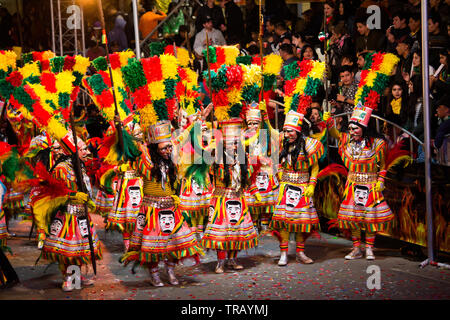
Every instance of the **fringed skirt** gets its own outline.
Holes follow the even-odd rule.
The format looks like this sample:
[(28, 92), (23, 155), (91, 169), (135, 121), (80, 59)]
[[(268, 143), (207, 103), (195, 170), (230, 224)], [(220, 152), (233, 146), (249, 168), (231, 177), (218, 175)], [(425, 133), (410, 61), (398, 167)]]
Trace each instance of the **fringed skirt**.
[(3, 207), (12, 210), (20, 209), (25, 207), (25, 196), (23, 192), (18, 192), (11, 188), (9, 188), (8, 192), (7, 192), (3, 203)]
[(257, 232), (252, 221), (246, 202), (244, 194), (235, 192), (231, 189), (220, 188), (216, 187), (211, 203), (211, 208), (207, 226), (202, 241), (202, 247), (219, 250), (243, 250), (255, 247), (258, 243)]
[(110, 195), (105, 192), (101, 190), (98, 190), (95, 201), (94, 202), (96, 206), (96, 212), (100, 214), (103, 217), (107, 217), (108, 214), (113, 206), (114, 199), (114, 195)]
[(145, 196), (136, 221), (135, 228), (130, 239), (130, 246), (128, 252), (121, 257), (120, 262), (127, 264), (132, 261), (138, 262), (142, 265), (147, 263), (163, 261), (167, 258), (171, 258), (179, 260), (186, 258), (198, 258), (199, 255), (203, 255), (203, 251), (197, 242), (194, 234), (189, 227), (180, 211), (176, 207), (172, 197), (157, 197)]
[(7, 237), (8, 235), (6, 225), (6, 217), (3, 211), (4, 210), (0, 210), (0, 249), (1, 251), (1, 247), (5, 247), (7, 242)]
[(134, 230), (136, 219), (141, 207), (143, 195), (143, 182), (142, 178), (131, 176), (129, 177), (125, 176), (121, 183), (120, 179), (117, 186), (119, 190), (116, 194), (113, 205), (108, 215), (106, 229), (109, 230), (117, 230), (120, 232), (132, 233)]
[(255, 225), (262, 224), (268, 224), (272, 217), (275, 205), (277, 202), (278, 191), (279, 185), (274, 176), (270, 175), (257, 175), (256, 185), (261, 196), (261, 201), (256, 200), (256, 198), (248, 192), (244, 193), (251, 217)]
[(310, 232), (314, 229), (319, 227), (319, 219), (313, 203), (313, 199), (304, 196), (304, 193), (308, 185), (308, 182), (299, 183), (285, 182), (281, 182), (279, 190), (278, 199), (274, 211), (270, 225), (271, 229), (286, 230), (290, 232)]
[(210, 185), (203, 188), (199, 187), (198, 184), (192, 183), (193, 180), (189, 183), (184, 182), (183, 186), (181, 190), (180, 201), (179, 209), (189, 217), (188, 223), (190, 227), (197, 227), (201, 228), (204, 227), (204, 222), (207, 222), (208, 210), (211, 200), (212, 189)]
[(394, 215), (386, 202), (382, 193), (375, 190), (377, 179), (376, 174), (368, 174), (361, 173), (357, 175), (349, 175), (345, 186), (344, 199), (340, 207), (338, 214), (338, 227), (342, 229), (364, 229), (371, 232), (388, 231), (391, 225)]
[[(69, 204), (66, 212), (59, 211), (52, 221), (49, 227), (49, 234), (46, 238), (42, 251), (42, 257), (47, 260), (67, 265), (81, 265), (91, 263), (91, 253), (89, 245), (88, 231), (87, 227), (88, 223), (84, 215), (84, 205), (73, 205)], [(89, 217), (89, 224), (96, 260), (100, 260), (102, 256), (101, 242), (99, 240), (92, 221)]]

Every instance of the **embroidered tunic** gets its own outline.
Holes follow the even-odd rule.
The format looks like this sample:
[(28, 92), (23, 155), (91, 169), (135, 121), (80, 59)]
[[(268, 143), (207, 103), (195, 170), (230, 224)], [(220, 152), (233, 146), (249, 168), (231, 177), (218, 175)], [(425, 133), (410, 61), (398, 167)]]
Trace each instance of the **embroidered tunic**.
[[(62, 209), (57, 212), (49, 227), (50, 234), (46, 237), (42, 251), (42, 257), (48, 260), (65, 264), (66, 265), (77, 264), (75, 265), (87, 264), (91, 262), (91, 256), (88, 237), (87, 227), (89, 226), (92, 238), (96, 259), (100, 260), (102, 256), (101, 242), (99, 240), (92, 221), (88, 214), (88, 222), (85, 217), (85, 206), (81, 204), (72, 204), (69, 199), (69, 203)], [(70, 160), (59, 163), (55, 168), (52, 173), (55, 178), (65, 182), (66, 186), (75, 192), (77, 191), (76, 178)], [(82, 175), (90, 196), (92, 196), (92, 192), (88, 176), (83, 167)]]
[[(318, 227), (319, 221), (312, 199), (303, 195), (308, 185), (315, 185), (317, 181), (316, 179), (318, 171), (318, 162), (324, 151), (324, 147), (319, 141), (305, 136), (305, 145), (306, 155), (301, 149), (293, 167), (289, 159), (280, 164), (281, 174), (280, 185), (277, 202), (270, 226), (274, 229), (282, 230), (286, 230), (290, 232), (311, 232), (313, 228)], [(313, 169), (310, 176), (309, 169)]]
[[(214, 175), (215, 186), (210, 205), (209, 210), (208, 224), (201, 243), (206, 248), (221, 250), (243, 250), (257, 246), (258, 242), (257, 233), (250, 214), (240, 180), (241, 176), (239, 163), (234, 166), (229, 165), (229, 171), (231, 186), (226, 186), (224, 181), (225, 177), (225, 167), (222, 163), (217, 166), (210, 166), (210, 172)], [(256, 187), (252, 186), (248, 191), (253, 195), (258, 192)], [(253, 172), (253, 166), (248, 166), (249, 169), (247, 175), (249, 180)]]
[(370, 146), (362, 142), (358, 149), (354, 142), (350, 142), (350, 135), (347, 133), (340, 133), (336, 130), (331, 129), (330, 133), (339, 137), (339, 153), (345, 165), (349, 171), (344, 193), (344, 199), (339, 209), (338, 218), (339, 228), (346, 229), (364, 228), (371, 232), (384, 231), (388, 229), (394, 216), (383, 196), (381, 192), (374, 190), (378, 180), (383, 181), (386, 174), (384, 162), (386, 151), (386, 144), (384, 140), (377, 138), (370, 138)]
[(147, 148), (143, 146), (139, 146), (142, 153), (140, 158), (133, 164), (133, 169), (142, 176), (143, 182), (143, 192), (144, 196), (136, 222), (134, 230), (130, 240), (130, 247), (127, 253), (122, 256), (121, 261), (126, 264), (132, 261), (137, 261), (141, 264), (162, 261), (169, 257), (177, 259), (192, 257), (198, 257), (199, 254), (203, 254), (202, 248), (198, 245), (194, 234), (190, 229), (178, 207), (179, 199), (176, 195), (170, 184), (167, 171), (163, 172), (163, 181), (157, 181), (156, 178), (151, 176), (151, 171), (154, 165), (152, 162)]

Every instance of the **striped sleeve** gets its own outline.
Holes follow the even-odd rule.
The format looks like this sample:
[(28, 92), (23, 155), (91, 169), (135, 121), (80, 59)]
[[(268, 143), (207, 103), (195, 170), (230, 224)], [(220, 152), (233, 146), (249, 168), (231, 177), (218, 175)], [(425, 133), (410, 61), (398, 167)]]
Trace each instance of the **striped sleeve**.
[(385, 168), (385, 160), (387, 149), (387, 145), (386, 143), (383, 139), (377, 138), (374, 141), (374, 146), (376, 151), (375, 155), (375, 159), (379, 167), (378, 178), (379, 181), (383, 182), (386, 176), (387, 172)]
[(324, 153), (324, 148), (323, 144), (319, 141), (315, 139), (308, 137), (306, 137), (305, 142), (306, 143), (305, 147), (306, 151), (308, 154), (308, 165), (311, 167), (315, 163), (317, 163)]

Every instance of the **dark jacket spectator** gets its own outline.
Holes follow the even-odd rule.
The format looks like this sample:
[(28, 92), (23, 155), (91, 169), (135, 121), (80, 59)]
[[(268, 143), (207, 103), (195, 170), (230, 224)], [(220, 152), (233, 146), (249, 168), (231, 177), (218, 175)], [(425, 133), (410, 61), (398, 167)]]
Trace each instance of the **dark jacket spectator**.
[(354, 50), (352, 40), (345, 27), (344, 23), (340, 23), (337, 25), (332, 27), (332, 35), (330, 39), (329, 60), (331, 67), (332, 72), (331, 77), (331, 82), (336, 83), (339, 76), (338, 72), (341, 66), (342, 59), (344, 55), (348, 55), (354, 53)]
[(367, 21), (366, 17), (361, 17), (356, 20), (356, 25), (358, 33), (359, 33), (355, 40), (356, 53), (363, 51), (383, 51), (385, 47), (386, 43), (386, 38), (384, 34), (378, 30), (370, 30), (367, 25)]
[(226, 39), (232, 38), (233, 39), (243, 39), (244, 35), (244, 26), (243, 15), (241, 10), (237, 4), (232, 0), (221, 0), (220, 3), (221, 7), (225, 10), (226, 33)]
[(223, 31), (223, 27), (225, 27), (225, 20), (224, 16), (220, 7), (214, 4), (214, 0), (207, 0), (205, 4), (201, 7), (198, 10), (195, 24), (196, 26), (196, 33), (200, 32), (203, 28), (203, 24), (206, 20), (207, 17), (211, 17), (213, 22), (213, 28)]
[(429, 16), (428, 22), (429, 40), (429, 47), (430, 63), (433, 67), (437, 68), (439, 65), (439, 51), (442, 49), (447, 49), (449, 44), (447, 30), (443, 30), (443, 26), (445, 26), (438, 15), (434, 14)]
[(436, 112), (437, 117), (439, 118), (441, 122), (437, 131), (434, 141), (434, 147), (438, 149), (442, 147), (445, 137), (450, 134), (450, 95), (445, 95), (437, 104), (438, 106)]
[(119, 46), (119, 51), (127, 50), (128, 46), (128, 42), (127, 37), (125, 31), (125, 27), (127, 23), (125, 19), (124, 19), (122, 15), (118, 15), (115, 20), (115, 24), (113, 29), (109, 32), (108, 37), (108, 39), (110, 43), (114, 41), (116, 41)]

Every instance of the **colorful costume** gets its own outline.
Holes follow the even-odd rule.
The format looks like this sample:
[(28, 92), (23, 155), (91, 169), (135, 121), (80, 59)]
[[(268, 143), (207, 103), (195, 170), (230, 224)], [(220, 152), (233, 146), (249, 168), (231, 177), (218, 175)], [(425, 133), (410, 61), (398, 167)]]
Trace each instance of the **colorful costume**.
[[(94, 224), (88, 214), (85, 219), (86, 214), (84, 205), (69, 200), (67, 204), (62, 209), (58, 210), (48, 227), (42, 224), (37, 225), (40, 232), (49, 229), (49, 234), (46, 238), (42, 250), (42, 257), (50, 261), (57, 262), (63, 266), (89, 264), (91, 260), (87, 229), (89, 226), (92, 237), (96, 259), (102, 259), (102, 251), (100, 246), (100, 242), (94, 228)], [(54, 178), (64, 183), (66, 187), (73, 192), (77, 191), (75, 174), (72, 165), (69, 160), (58, 163), (51, 174)], [(82, 169), (83, 178), (91, 196), (90, 184), (89, 179), (84, 169)]]
[(172, 150), (171, 123), (174, 115), (175, 105), (175, 89), (178, 72), (176, 57), (168, 55), (162, 55), (138, 60), (128, 60), (128, 64), (123, 69), (124, 80), (130, 89), (140, 116), (140, 124), (146, 135), (147, 146), (140, 146), (141, 156), (133, 165), (133, 169), (143, 177), (143, 200), (133, 233), (130, 240), (130, 246), (127, 253), (123, 255), (120, 261), (126, 264), (133, 261), (137, 264), (145, 265), (150, 271), (152, 284), (156, 286), (164, 286), (159, 277), (158, 263), (165, 261), (170, 282), (174, 286), (179, 283), (174, 274), (174, 266), (180, 260), (186, 258), (194, 258), (198, 260), (198, 256), (203, 253), (202, 248), (198, 245), (194, 234), (189, 227), (178, 207), (179, 199), (175, 190), (177, 174), (175, 166), (170, 157)]
[[(248, 165), (249, 162), (246, 156), (243, 161), (224, 151), (225, 156), (235, 159), (234, 165), (227, 165), (229, 159), (222, 159), (225, 163), (220, 162), (210, 167), (210, 172), (214, 177), (214, 190), (210, 205), (210, 210), (208, 222), (202, 241), (202, 245), (206, 248), (217, 250), (218, 262), (216, 269), (216, 273), (220, 273), (224, 272), (225, 257), (228, 251), (229, 267), (236, 270), (243, 269), (243, 267), (237, 263), (236, 258), (239, 251), (255, 247), (258, 243), (257, 232), (254, 226), (247, 204), (244, 192), (246, 188), (242, 180), (242, 176), (246, 175), (247, 181), (251, 181), (251, 177), (255, 170), (252, 166)], [(242, 119), (230, 119), (232, 120), (222, 122), (222, 130), (225, 140), (229, 139), (234, 140), (238, 139), (242, 125)], [(248, 191), (254, 196), (259, 195), (257, 188), (254, 186)], [(247, 172), (242, 172), (243, 168), (242, 164), (247, 164)]]
[(290, 231), (296, 233), (296, 261), (304, 263), (313, 263), (313, 260), (306, 256), (304, 252), (304, 244), (310, 233), (319, 226), (319, 219), (313, 203), (313, 197), (319, 169), (318, 163), (324, 152), (324, 148), (321, 142), (312, 138), (305, 136), (304, 131), (305, 122), (304, 115), (311, 104), (312, 96), (316, 95), (323, 77), (325, 66), (323, 62), (307, 60), (292, 63), (284, 67), (286, 81), (284, 86), (285, 96), (285, 112), (286, 116), (283, 128), (286, 134), (285, 138), (280, 140), (280, 164), (279, 173), (280, 186), (277, 201), (270, 226), (280, 233), (280, 248), (281, 256), (278, 264), (282, 266), (286, 265)]
[(365, 133), (373, 110), (377, 108), (380, 96), (383, 92), (390, 74), (399, 59), (392, 54), (374, 53), (368, 56), (355, 99), (357, 104), (349, 121), (349, 127), (350, 133), (341, 133), (334, 127), (330, 128), (330, 134), (339, 140), (339, 153), (345, 165), (349, 171), (344, 193), (344, 199), (340, 207), (338, 215), (338, 228), (351, 230), (353, 243), (353, 250), (345, 258), (350, 260), (363, 257), (360, 249), (362, 229), (366, 231), (366, 257), (369, 261), (375, 259), (372, 249), (374, 244), (376, 232), (389, 230), (392, 221), (394, 216), (381, 192), (384, 188), (384, 179), (387, 172), (385, 162), (387, 144), (383, 139), (371, 137)]
[[(248, 192), (246, 192), (246, 199), (252, 219), (257, 229), (262, 228), (266, 229), (270, 222), (277, 199), (278, 181), (272, 170), (273, 165), (269, 155), (273, 152), (272, 147), (279, 142), (279, 133), (271, 127), (268, 117), (264, 110), (264, 122), (262, 122), (262, 115), (257, 103), (253, 103), (247, 110), (246, 115), (246, 122), (259, 122), (258, 129), (255, 133), (247, 131), (248, 136), (246, 143), (248, 146), (250, 159), (251, 163), (264, 162), (254, 177), (255, 181), (252, 181), (258, 189), (262, 199), (258, 200)], [(265, 130), (263, 135), (259, 135), (261, 129)], [(261, 141), (263, 139), (266, 141)]]

